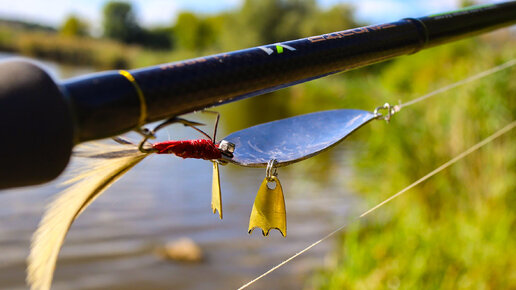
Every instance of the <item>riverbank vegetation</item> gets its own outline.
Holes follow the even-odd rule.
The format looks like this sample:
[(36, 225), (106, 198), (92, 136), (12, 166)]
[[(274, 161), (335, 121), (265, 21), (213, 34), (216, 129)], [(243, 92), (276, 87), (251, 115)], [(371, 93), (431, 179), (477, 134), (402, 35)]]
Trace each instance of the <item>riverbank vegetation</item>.
[[(333, 249), (325, 259), (326, 263), (307, 282), (307, 289), (510, 289), (516, 288), (516, 237), (514, 233), (516, 225), (516, 131), (512, 131), (404, 194), (360, 221), (349, 225), (336, 237), (325, 242), (333, 244)], [(354, 206), (350, 219), (334, 220), (335, 228), (353, 220), (358, 215), (392, 195), (516, 119), (516, 68), (512, 67), (406, 108), (393, 117), (390, 123), (374, 121), (354, 133), (334, 149), (286, 169), (296, 180), (290, 182), (289, 191), (292, 195), (315, 191), (324, 198), (328, 186), (316, 185), (341, 180), (335, 187), (344, 194), (350, 189), (363, 200), (361, 206)], [(509, 28), (490, 34), (434, 48), (377, 65), (320, 79), (262, 96), (234, 103), (231, 111), (223, 112), (225, 126), (230, 132), (262, 122), (316, 111), (343, 108), (371, 110), (387, 102), (394, 104), (405, 102), (437, 89), (516, 58), (516, 36)], [(293, 269), (301, 256), (285, 266)], [(289, 255), (284, 253), (279, 259), (284, 259)], [(298, 246), (291, 253), (301, 250)]]
[[(514, 130), (469, 156), (358, 222), (351, 224), (338, 238), (325, 266), (312, 278), (310, 286), (319, 289), (512, 289), (516, 287), (516, 237), (514, 233), (516, 225), (516, 134)], [(365, 201), (362, 212), (402, 189), (489, 135), (516, 119), (516, 85), (514, 81), (516, 70), (512, 68), (406, 108), (393, 118), (390, 123), (376, 122), (356, 133), (350, 140), (361, 145), (352, 157), (353, 171), (345, 185), (353, 188)], [(514, 36), (507, 32), (484, 38), (464, 41), (398, 59), (383, 67), (380, 74), (367, 76), (370, 80), (362, 81), (356, 77), (340, 85), (346, 90), (346, 100), (335, 102), (334, 107), (372, 108), (388, 101), (395, 104), (398, 100), (407, 101), (430, 91), (507, 61), (516, 57)]]
[(167, 26), (146, 28), (140, 24), (136, 13), (130, 3), (117, 1), (107, 2), (102, 11), (102, 32), (100, 36), (94, 37), (90, 34), (91, 24), (75, 15), (70, 15), (61, 26), (55, 29), (38, 25), (8, 21), (0, 21), (0, 50), (19, 53), (23, 55), (53, 60), (68, 64), (91, 65), (99, 69), (133, 68), (175, 61), (200, 55), (246, 48), (257, 45), (271, 43), (350, 28), (359, 25), (353, 19), (353, 9), (347, 5), (338, 5), (326, 10), (318, 7), (315, 0), (296, 1), (292, 0), (285, 1), (269, 0), (264, 1), (248, 0), (238, 9), (213, 15), (203, 15), (185, 11), (180, 13), (174, 23)]
[[(365, 218), (349, 226), (334, 242), (335, 246), (325, 265), (307, 281), (308, 288), (327, 289), (463, 289), (516, 289), (516, 142), (516, 132), (510, 132)], [(14, 51), (26, 55), (54, 59), (61, 62), (93, 65), (99, 68), (131, 68), (165, 62), (345, 29), (359, 25), (353, 18), (353, 10), (347, 6), (339, 6), (326, 10), (318, 8), (313, 1), (248, 0), (237, 10), (215, 15), (199, 15), (185, 11), (179, 15), (176, 23), (168, 27), (142, 28), (137, 22), (133, 11), (119, 2), (117, 8), (104, 9), (105, 16), (118, 10), (117, 22), (105, 25), (112, 27), (100, 37), (85, 35), (83, 20), (71, 21), (60, 29), (52, 30), (0, 25), (0, 50)], [(335, 155), (336, 149), (302, 162), (306, 165), (295, 170), (301, 184), (303, 179), (324, 179), (330, 175), (341, 174), (344, 168), (352, 167), (339, 185), (344, 193), (349, 187), (364, 200), (362, 211), (382, 201), (502, 127), (516, 118), (516, 97), (515, 67), (406, 108), (396, 115), (389, 124), (375, 121), (359, 130), (339, 146), (352, 148), (350, 160)], [(348, 108), (371, 110), (387, 101), (393, 104), (413, 98), (515, 58), (516, 39), (513, 31), (507, 30), (431, 49), (371, 67), (325, 78), (234, 104), (240, 110), (224, 114), (223, 120), (230, 131), (263, 121), (264, 114), (274, 114), (278, 118), (327, 109)]]

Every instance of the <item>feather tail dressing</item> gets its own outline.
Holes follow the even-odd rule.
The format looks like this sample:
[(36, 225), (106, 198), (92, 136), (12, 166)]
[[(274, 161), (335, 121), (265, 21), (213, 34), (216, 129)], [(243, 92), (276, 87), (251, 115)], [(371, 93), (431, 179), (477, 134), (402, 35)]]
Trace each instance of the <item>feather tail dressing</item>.
[(75, 156), (84, 157), (85, 165), (81, 167), (82, 171), (78, 171), (76, 176), (65, 182), (65, 184), (74, 184), (62, 192), (48, 207), (32, 239), (30, 254), (28, 258), (27, 281), (31, 288), (41, 290), (50, 288), (52, 281), (58, 255), (67, 233), (72, 223), (82, 212), (88, 206), (110, 186), (149, 154), (141, 153), (135, 146), (119, 145), (91, 144), (79, 146), (79, 152), (74, 152)]

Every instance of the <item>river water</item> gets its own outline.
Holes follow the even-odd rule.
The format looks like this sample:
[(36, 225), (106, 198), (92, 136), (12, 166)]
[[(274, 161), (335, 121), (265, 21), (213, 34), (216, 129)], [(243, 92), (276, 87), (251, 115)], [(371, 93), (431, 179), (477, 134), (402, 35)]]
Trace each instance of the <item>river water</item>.
[[(251, 235), (247, 234), (248, 221), (255, 195), (265, 174), (265, 169), (242, 168), (231, 165), (221, 167), (221, 178), (224, 212), (224, 221), (211, 213), (211, 163), (200, 160), (185, 160), (171, 156), (152, 156), (142, 162), (109, 189), (84, 212), (72, 226), (58, 260), (53, 289), (233, 289), (237, 288), (343, 224), (357, 202), (344, 186), (349, 170), (346, 160), (350, 153), (346, 146), (340, 145), (328, 152), (314, 162), (306, 161), (279, 169), (279, 177), (282, 183), (286, 199), (288, 227), (288, 236), (284, 239), (275, 229), (265, 238), (258, 229)], [(76, 164), (73, 159), (65, 173), (57, 180), (48, 184), (2, 191), (0, 197), (0, 289), (25, 289), (25, 260), (29, 252), (30, 239), (50, 199), (60, 191), (60, 184)], [(332, 242), (325, 242), (254, 285), (251, 289), (301, 289), (314, 270), (323, 266)], [(156, 248), (183, 237), (192, 238), (202, 249), (206, 258), (200, 264), (186, 264), (165, 260), (156, 254)], [(62, 79), (90, 72), (92, 68), (77, 68), (45, 62), (41, 63), (57, 78)], [(172, 126), (161, 132), (165, 138), (200, 138), (195, 131), (181, 126)], [(234, 104), (223, 105), (221, 109), (227, 115), (242, 108)], [(218, 136), (224, 136), (229, 133), (226, 128), (235, 126), (224, 122), (223, 114)], [(313, 165), (330, 159), (338, 165), (323, 166)], [(210, 118), (196, 115), (189, 117), (209, 123)], [(8, 54), (0, 54), (2, 60), (13, 56)], [(323, 172), (312, 172), (324, 168)], [(256, 120), (262, 122), (271, 120)]]

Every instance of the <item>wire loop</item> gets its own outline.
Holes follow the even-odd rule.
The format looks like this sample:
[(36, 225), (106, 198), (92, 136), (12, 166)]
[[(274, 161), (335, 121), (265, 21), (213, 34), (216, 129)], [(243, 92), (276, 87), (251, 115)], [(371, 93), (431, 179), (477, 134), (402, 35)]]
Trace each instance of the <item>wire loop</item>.
[(268, 181), (272, 181), (273, 179), (274, 176), (275, 178), (278, 174), (277, 173), (277, 169), (276, 167), (277, 163), (276, 159), (273, 159), (268, 162), (266, 170), (266, 177)]
[[(377, 119), (384, 120), (388, 122), (389, 122), (391, 117), (397, 112), (399, 111), (398, 106), (392, 106), (388, 103), (383, 104), (385, 105), (375, 108), (374, 113), (374, 117)], [(386, 114), (385, 115), (380, 112), (385, 110), (386, 112)]]

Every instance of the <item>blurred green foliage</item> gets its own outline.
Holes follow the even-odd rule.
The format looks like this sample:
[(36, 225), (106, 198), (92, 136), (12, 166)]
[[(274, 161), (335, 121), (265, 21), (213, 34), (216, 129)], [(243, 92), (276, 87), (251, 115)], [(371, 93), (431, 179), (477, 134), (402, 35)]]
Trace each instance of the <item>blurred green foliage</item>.
[(77, 36), (88, 36), (88, 25), (76, 16), (74, 15), (70, 15), (65, 21), (61, 27), (60, 30), (60, 34), (64, 36), (70, 37)]
[(248, 38), (245, 44), (250, 45), (258, 40), (263, 43), (271, 43), (300, 38), (304, 23), (308, 19), (315, 13), (316, 9), (315, 0), (300, 1), (296, 0), (248, 0), (244, 2), (242, 10), (237, 19), (238, 26), (245, 34)]
[(315, 0), (246, 0), (239, 11), (223, 14), (217, 21), (218, 25), (223, 27), (218, 38), (219, 43), (215, 46), (224, 50), (240, 49), (262, 44), (266, 44), (296, 39), (309, 36), (348, 29), (360, 25), (353, 19), (353, 10), (351, 6), (341, 4), (334, 6), (328, 10), (324, 10), (317, 6)]
[[(353, 224), (340, 236), (326, 266), (315, 274), (307, 287), (325, 289), (375, 289), (379, 288), (426, 289), (445, 288), (516, 289), (516, 197), (516, 156), (515, 133), (511, 132), (420, 185), (358, 223)], [(200, 15), (184, 11), (173, 26), (144, 29), (138, 24), (131, 6), (120, 2), (110, 2), (105, 8), (105, 38), (77, 37), (63, 37), (51, 31), (0, 25), (0, 49), (71, 63), (92, 65), (101, 68), (136, 67), (195, 57), (199, 55), (241, 48), (341, 30), (360, 25), (353, 18), (353, 8), (341, 4), (327, 10), (320, 9), (313, 0), (246, 0), (241, 9), (214, 15)], [(516, 118), (516, 85), (513, 68), (406, 108), (394, 117), (390, 124), (375, 121), (356, 132), (335, 149), (303, 162), (304, 166), (293, 166), (300, 192), (306, 189), (304, 180), (317, 179), (323, 182), (333, 176), (343, 176), (343, 168), (353, 168), (337, 187), (343, 191), (350, 187), (364, 199), (363, 210), (380, 202)], [(509, 31), (435, 48), (374, 66), (329, 77), (232, 104), (228, 113), (226, 105), (220, 108), (227, 131), (238, 130), (257, 123), (314, 111), (339, 108), (353, 108), (369, 110), (386, 102), (406, 101), (515, 57), (516, 41)], [(342, 156), (338, 148), (349, 148), (353, 154)]]
[[(516, 289), (516, 201), (515, 197), (516, 187), (516, 134), (515, 130), (416, 187), (359, 222), (350, 225), (341, 236), (324, 269), (320, 270), (311, 281), (310, 287), (322, 289)], [(396, 115), (390, 123), (374, 122), (350, 137), (350, 143), (360, 143), (360, 148), (351, 156), (353, 166), (352, 177), (342, 186), (350, 186), (367, 201), (362, 211), (379, 203), (515, 119), (516, 115), (516, 85), (514, 81), (515, 69), (512, 68), (406, 108)], [(386, 101), (396, 103), (400, 100), (406, 101), (443, 86), (514, 58), (515, 37), (499, 37), (502, 33), (492, 37), (463, 41), (400, 58), (391, 62), (377, 75), (368, 75), (366, 79), (352, 76), (341, 83), (347, 101), (335, 101), (333, 107), (372, 108)], [(303, 98), (317, 97), (308, 93)]]
[(57, 34), (49, 34), (45, 32), (41, 32), (19, 33), (10, 29), (6, 29), (0, 26), (0, 50), (5, 51), (11, 51), (30, 56), (43, 59), (51, 59), (59, 62), (77, 65), (92, 66), (101, 69), (125, 68), (131, 65), (131, 59), (143, 53), (142, 49), (136, 46), (127, 46), (114, 41), (100, 40), (87, 37), (64, 37)]
[(110, 1), (103, 7), (103, 32), (105, 37), (125, 43), (132, 43), (136, 42), (141, 32), (141, 28), (137, 21), (131, 4), (126, 2), (116, 1)]
[(103, 29), (104, 37), (110, 39), (128, 44), (136, 44), (144, 46), (151, 49), (168, 49), (172, 48), (173, 42), (172, 27), (158, 27), (147, 29), (141, 26), (138, 22), (133, 7), (130, 3), (121, 1), (110, 1), (104, 6), (103, 13)]
[(327, 11), (321, 10), (316, 4), (316, 0), (248, 0), (244, 2), (242, 10), (237, 16), (237, 26), (247, 38), (248, 43), (243, 43), (249, 46), (258, 43), (271, 43), (301, 38), (303, 37), (347, 29), (358, 25), (353, 19), (352, 10), (350, 6), (342, 5), (337, 5)]
[(224, 51), (239, 49), (341, 30), (358, 26), (353, 19), (353, 10), (350, 6), (338, 5), (326, 11), (317, 6), (315, 0), (246, 0), (240, 9), (213, 15), (203, 15), (185, 11), (181, 12), (174, 23), (168, 26), (147, 28), (140, 25), (135, 11), (131, 3), (120, 1), (108, 1), (103, 8), (103, 38), (94, 38), (89, 36), (87, 22), (72, 15), (63, 23), (59, 34), (30, 25), (23, 26), (0, 23), (0, 49), (19, 52), (26, 55), (50, 59), (72, 64), (91, 64), (100, 69), (113, 68), (128, 68), (152, 65)]
[(173, 32), (180, 48), (191, 51), (203, 51), (213, 46), (216, 42), (222, 26), (216, 22), (216, 18), (210, 17), (202, 17), (190, 12), (181, 12), (178, 16), (175, 26), (173, 28)]

